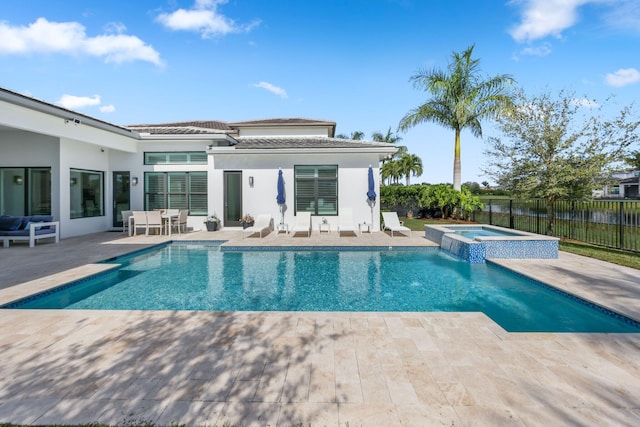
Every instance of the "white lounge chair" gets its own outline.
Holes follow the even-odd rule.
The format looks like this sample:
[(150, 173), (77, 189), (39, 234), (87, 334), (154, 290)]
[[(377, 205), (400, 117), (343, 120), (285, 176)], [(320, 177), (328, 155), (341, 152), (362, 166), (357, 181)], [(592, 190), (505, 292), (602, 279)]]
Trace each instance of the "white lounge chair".
[(262, 239), (263, 231), (267, 230), (271, 231), (272, 216), (267, 214), (262, 214), (257, 216), (255, 220), (254, 225), (243, 230), (243, 238), (246, 235), (251, 235), (255, 233), (259, 233)]
[(357, 230), (353, 219), (352, 208), (342, 208), (339, 210), (338, 227), (338, 233), (340, 237), (343, 232), (351, 232), (357, 235)]
[(308, 237), (310, 237), (311, 231), (311, 212), (298, 212), (296, 216), (295, 215), (296, 223), (292, 228), (290, 232), (292, 237), (299, 232), (303, 232), (307, 233)]
[(383, 230), (391, 230), (391, 238), (394, 232), (409, 232), (409, 237), (411, 237), (411, 229), (407, 227), (403, 226), (403, 222), (400, 221), (398, 217), (396, 212), (382, 212), (383, 220)]

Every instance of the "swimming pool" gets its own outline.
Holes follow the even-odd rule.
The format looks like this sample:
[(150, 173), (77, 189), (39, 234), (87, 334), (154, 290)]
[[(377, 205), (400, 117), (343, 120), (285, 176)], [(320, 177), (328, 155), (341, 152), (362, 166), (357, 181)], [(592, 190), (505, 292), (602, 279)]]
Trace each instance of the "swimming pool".
[(155, 250), (142, 252), (108, 261), (122, 266), (103, 274), (65, 286), (58, 290), (10, 304), (4, 308), (136, 310), (284, 311), (451, 312), (482, 311), (509, 332), (640, 332), (638, 323), (490, 264), (469, 264), (436, 248), (416, 248), (412, 250), (267, 250), (220, 250), (219, 245), (172, 243)]

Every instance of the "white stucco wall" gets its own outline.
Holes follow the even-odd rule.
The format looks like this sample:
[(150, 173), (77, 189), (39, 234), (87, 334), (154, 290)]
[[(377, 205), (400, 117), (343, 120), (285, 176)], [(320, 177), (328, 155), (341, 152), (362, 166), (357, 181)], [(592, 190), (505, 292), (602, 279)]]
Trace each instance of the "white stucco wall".
[(52, 199), (51, 204), (52, 214), (56, 220), (60, 217), (60, 207), (58, 194), (60, 188), (59, 184), (60, 180), (59, 175), (59, 158), (58, 154), (59, 142), (58, 138), (27, 132), (15, 130), (9, 131), (0, 131), (0, 167), (50, 167), (52, 172), (51, 183)]
[[(285, 222), (291, 225), (295, 222), (294, 217), (294, 166), (306, 164), (311, 165), (338, 165), (338, 208), (352, 208), (355, 224), (362, 222), (372, 223), (372, 211), (367, 202), (368, 178), (368, 165), (372, 165), (375, 178), (379, 172), (378, 155), (349, 153), (340, 155), (322, 154), (309, 155), (301, 154), (275, 155), (263, 154), (218, 155), (211, 156), (214, 168), (210, 175), (209, 214), (216, 213), (221, 219), (224, 211), (223, 180), (223, 171), (242, 171), (242, 196), (243, 212), (254, 215), (269, 214), (278, 222), (281, 217), (276, 201), (278, 169), (282, 168), (285, 184), (286, 202)], [(373, 231), (378, 231), (380, 226), (379, 215), (379, 203), (377, 199), (373, 209)], [(336, 230), (338, 223), (338, 216), (324, 216), (332, 225), (332, 230)], [(322, 218), (313, 216), (312, 221), (315, 231)], [(254, 179), (254, 185), (250, 188), (249, 181), (251, 175)], [(379, 184), (376, 178), (376, 193), (379, 194)]]

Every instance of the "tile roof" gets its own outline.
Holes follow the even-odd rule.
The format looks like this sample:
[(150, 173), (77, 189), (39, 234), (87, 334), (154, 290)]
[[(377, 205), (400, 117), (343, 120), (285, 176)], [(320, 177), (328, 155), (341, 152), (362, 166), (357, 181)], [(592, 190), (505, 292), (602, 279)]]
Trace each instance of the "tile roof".
[(192, 128), (197, 128), (218, 130), (225, 131), (231, 131), (235, 130), (226, 122), (209, 120), (205, 120), (203, 121), (193, 121), (177, 122), (173, 122), (154, 124), (137, 124), (126, 126), (129, 128), (135, 128), (136, 130), (139, 128), (185, 128), (183, 127)]
[(323, 137), (252, 137), (237, 137), (238, 143), (235, 147), (237, 149), (274, 149), (297, 148), (363, 148), (396, 148), (394, 145), (386, 143), (379, 143), (375, 142)]
[(284, 125), (324, 125), (335, 126), (336, 124), (335, 122), (331, 121), (320, 120), (303, 118), (273, 118), (271, 119), (264, 119), (244, 121), (230, 122), (229, 121), (229, 125), (233, 127), (238, 126), (264, 126), (277, 125), (275, 126)]
[(180, 126), (158, 125), (135, 125), (128, 128), (141, 134), (162, 135), (183, 135), (206, 134), (226, 134), (230, 132), (218, 129), (189, 126)]

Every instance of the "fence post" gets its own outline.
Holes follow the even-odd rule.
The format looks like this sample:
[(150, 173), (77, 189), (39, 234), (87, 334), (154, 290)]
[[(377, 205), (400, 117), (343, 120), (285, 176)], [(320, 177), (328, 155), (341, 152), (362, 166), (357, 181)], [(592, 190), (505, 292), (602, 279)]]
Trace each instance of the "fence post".
[(510, 199), (509, 202), (509, 228), (512, 229), (514, 228), (513, 206), (513, 199)]
[(570, 237), (573, 241), (574, 240), (575, 230), (575, 201), (571, 200), (571, 206), (570, 229)]
[(540, 199), (536, 199), (536, 233), (539, 234), (540, 234)]
[(618, 220), (619, 226), (619, 249), (623, 249), (624, 247), (624, 221), (623, 223), (624, 217), (624, 202), (620, 200), (619, 205), (619, 222)]
[(492, 222), (492, 199), (489, 199), (489, 225), (493, 225)]

